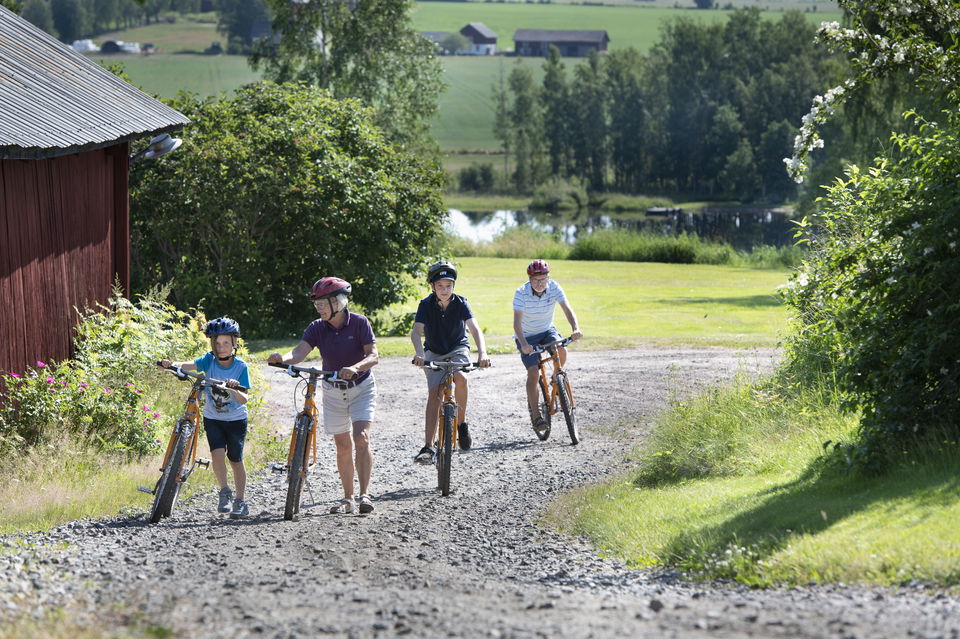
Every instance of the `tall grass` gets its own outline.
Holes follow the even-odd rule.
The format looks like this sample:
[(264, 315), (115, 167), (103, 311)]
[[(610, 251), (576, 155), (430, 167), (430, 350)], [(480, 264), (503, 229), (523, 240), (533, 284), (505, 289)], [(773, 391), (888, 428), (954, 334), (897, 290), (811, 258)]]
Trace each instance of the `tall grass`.
[(515, 226), (505, 230), (491, 241), (475, 242), (451, 235), (446, 238), (451, 253), (458, 257), (476, 257), (566, 259), (572, 249), (556, 236), (550, 233), (538, 231), (526, 226)]

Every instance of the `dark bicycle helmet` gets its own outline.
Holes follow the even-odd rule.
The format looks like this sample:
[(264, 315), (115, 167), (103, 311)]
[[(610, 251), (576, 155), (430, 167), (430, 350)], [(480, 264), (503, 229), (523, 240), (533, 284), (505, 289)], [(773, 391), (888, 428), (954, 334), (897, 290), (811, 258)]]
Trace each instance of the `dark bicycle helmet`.
[(428, 275), (427, 279), (428, 283), (433, 283), (441, 279), (450, 279), (456, 282), (457, 276), (457, 270), (450, 262), (444, 261), (433, 264), (428, 270)]
[(315, 300), (335, 297), (340, 294), (351, 295), (352, 291), (352, 287), (350, 283), (340, 278), (334, 277), (324, 277), (315, 282), (310, 292), (310, 299)]
[(239, 338), (240, 334), (240, 328), (238, 322), (228, 317), (224, 316), (210, 321), (206, 324), (204, 331), (205, 336), (211, 338), (220, 335), (230, 335)]
[(535, 259), (527, 266), (527, 274), (531, 276), (536, 275), (548, 274), (550, 269), (548, 264), (545, 260), (539, 259)]

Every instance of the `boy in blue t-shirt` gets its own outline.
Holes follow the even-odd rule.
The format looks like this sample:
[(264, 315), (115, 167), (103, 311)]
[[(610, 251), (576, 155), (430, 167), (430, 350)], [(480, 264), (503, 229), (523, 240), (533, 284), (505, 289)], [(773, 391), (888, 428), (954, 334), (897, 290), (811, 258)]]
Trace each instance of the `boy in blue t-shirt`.
[[(229, 515), (233, 519), (245, 517), (249, 514), (249, 508), (244, 498), (246, 475), (243, 459), (244, 442), (247, 431), (247, 394), (237, 387), (250, 387), (247, 364), (235, 355), (240, 333), (238, 322), (227, 317), (221, 317), (207, 323), (204, 333), (210, 339), (211, 351), (193, 361), (173, 362), (165, 359), (160, 362), (162, 368), (174, 366), (190, 371), (197, 371), (208, 377), (225, 381), (228, 390), (206, 388), (203, 412), (203, 422), (211, 454), (214, 473), (220, 488), (218, 511)], [(225, 459), (230, 459), (236, 490), (235, 496), (227, 484), (227, 473)]]
[[(490, 362), (486, 354), (485, 341), (467, 300), (453, 293), (457, 276), (456, 268), (448, 262), (438, 262), (428, 269), (428, 280), (433, 292), (419, 303), (414, 325), (410, 336), (416, 353), (411, 363), (421, 367), (425, 361), (442, 360), (469, 363), (469, 348), (465, 329), (469, 329), (478, 350), (478, 359), (481, 367), (489, 366)], [(417, 463), (434, 464), (436, 452), (433, 448), (438, 424), (438, 412), (442, 397), (442, 383), (445, 372), (424, 369), (427, 378), (428, 394), (425, 415), (425, 445), (414, 458)], [(465, 416), (468, 394), (466, 377), (458, 371), (454, 376), (457, 407), (458, 439), (461, 450), (469, 450), (472, 442)], [(425, 349), (421, 340), (426, 332)]]

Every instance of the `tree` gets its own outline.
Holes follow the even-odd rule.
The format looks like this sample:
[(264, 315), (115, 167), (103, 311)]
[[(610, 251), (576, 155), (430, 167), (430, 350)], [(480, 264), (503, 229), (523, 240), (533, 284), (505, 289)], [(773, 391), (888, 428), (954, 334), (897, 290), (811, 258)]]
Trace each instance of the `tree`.
[(241, 87), (233, 97), (201, 100), (188, 94), (169, 102), (193, 121), (183, 131), (183, 147), (160, 161), (135, 164), (131, 176), (133, 288), (142, 290), (158, 282), (174, 281), (173, 294), (178, 307), (187, 308), (201, 303), (212, 314), (228, 313), (243, 323), (246, 334), (258, 336), (292, 335), (315, 316), (305, 292), (321, 275), (337, 275), (354, 283), (354, 301), (371, 312), (404, 299), (411, 279), (429, 259), (431, 242), (440, 234), (445, 211), (440, 196), (446, 177), (437, 165), (392, 147), (355, 100), (337, 101), (315, 86), (265, 83)]
[(50, 6), (46, 0), (29, 0), (24, 7), (21, 17), (28, 21), (37, 27), (50, 34), (56, 36), (53, 24), (52, 12)]
[(576, 116), (571, 138), (576, 172), (592, 190), (600, 191), (604, 189), (608, 157), (609, 139), (606, 80), (602, 70), (602, 59), (596, 52), (592, 52), (585, 64), (578, 65), (575, 71), (571, 91)]
[(574, 113), (572, 108), (569, 84), (566, 70), (557, 47), (551, 44), (543, 67), (544, 71), (540, 99), (544, 125), (544, 137), (550, 164), (550, 174), (556, 178), (565, 178), (569, 171), (572, 151), (570, 145), (570, 137), (573, 126)]
[(791, 340), (793, 356), (833, 366), (836, 383), (848, 409), (860, 414), (860, 429), (855, 440), (839, 449), (860, 470), (878, 471), (914, 458), (918, 451), (955, 451), (960, 429), (960, 329), (955, 319), (960, 308), (960, 250), (960, 214), (956, 205), (960, 192), (956, 176), (960, 173), (960, 49), (960, 8), (951, 0), (935, 0), (907, 5), (873, 0), (842, 1), (850, 17), (850, 25), (825, 24), (818, 37), (847, 52), (853, 73), (824, 96), (817, 96), (803, 122), (789, 167), (795, 177), (802, 179), (810, 151), (822, 145), (826, 124), (867, 88), (896, 76), (907, 83), (907, 91), (919, 104), (939, 103), (942, 111), (935, 122), (910, 112), (890, 138), (890, 147), (865, 170), (854, 165), (830, 186), (821, 206), (818, 227), (805, 238), (817, 248), (793, 281), (787, 297), (797, 314), (797, 331)]
[(51, 9), (54, 26), (62, 42), (71, 42), (90, 33), (89, 17), (83, 3), (79, 0), (51, 0)]
[(511, 178), (514, 187), (518, 193), (530, 193), (543, 177), (542, 146), (542, 128), (543, 122), (536, 85), (531, 70), (519, 62), (510, 73), (508, 83), (512, 100), (506, 106), (505, 120), (508, 124), (504, 132), (510, 140), (505, 145), (513, 150), (514, 168)]
[[(228, 41), (228, 52), (250, 54), (253, 49), (253, 27), (258, 23), (268, 23), (270, 17), (266, 0), (217, 0), (218, 32), (226, 36)], [(264, 36), (269, 38), (269, 33)]]
[(304, 82), (328, 90), (337, 98), (355, 98), (374, 109), (374, 119), (392, 142), (413, 148), (435, 150), (436, 146), (428, 132), (443, 85), (441, 78), (442, 70), (431, 43), (414, 29), (409, 15), (413, 5), (412, 0), (312, 0), (308, 2), (291, 2), (287, 0), (268, 0), (273, 19), (273, 29), (279, 40), (265, 38), (256, 44), (251, 60), (254, 68), (264, 70), (266, 78), (279, 82)]
[(439, 45), (442, 50), (448, 53), (455, 53), (461, 51), (467, 51), (470, 47), (470, 41), (460, 33), (451, 33), (442, 39)]

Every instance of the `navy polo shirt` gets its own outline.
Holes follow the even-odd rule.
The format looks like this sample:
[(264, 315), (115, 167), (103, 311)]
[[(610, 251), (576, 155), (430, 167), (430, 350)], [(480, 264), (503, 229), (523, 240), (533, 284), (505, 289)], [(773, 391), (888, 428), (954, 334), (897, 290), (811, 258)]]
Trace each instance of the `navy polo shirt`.
[(453, 293), (446, 309), (441, 309), (436, 294), (432, 292), (429, 296), (420, 301), (415, 318), (415, 323), (423, 323), (425, 330), (425, 348), (437, 354), (447, 354), (461, 347), (468, 345), (465, 322), (474, 317), (467, 299)]
[[(320, 351), (323, 370), (338, 371), (344, 367), (353, 365), (365, 358), (364, 345), (375, 343), (375, 338), (368, 318), (350, 311), (343, 326), (338, 329), (329, 323), (321, 319), (314, 320), (303, 333), (302, 340)], [(369, 370), (358, 373), (356, 379), (358, 383), (371, 374)]]

